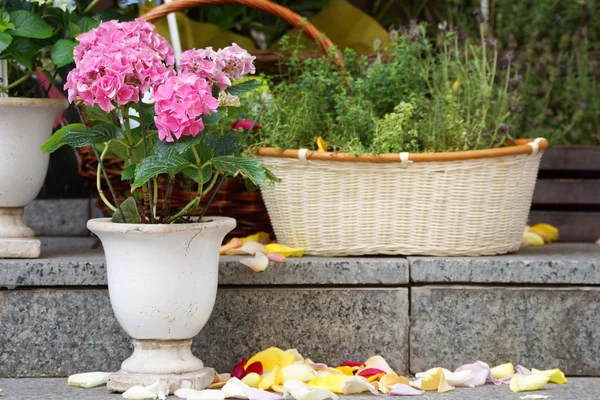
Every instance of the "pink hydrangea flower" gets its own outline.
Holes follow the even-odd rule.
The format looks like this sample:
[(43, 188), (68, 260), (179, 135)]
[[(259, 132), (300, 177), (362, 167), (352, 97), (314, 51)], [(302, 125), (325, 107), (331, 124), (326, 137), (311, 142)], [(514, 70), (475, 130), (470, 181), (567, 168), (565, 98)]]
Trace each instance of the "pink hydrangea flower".
[(154, 96), (156, 116), (154, 120), (158, 130), (159, 139), (171, 142), (184, 136), (195, 136), (205, 127), (200, 117), (216, 111), (219, 105), (219, 101), (212, 96), (212, 88), (208, 81), (197, 74), (185, 72), (170, 78), (156, 90)]
[(74, 50), (74, 58), (76, 66), (68, 75), (65, 87), (68, 91), (69, 102), (79, 98), (84, 104), (91, 105), (98, 104), (101, 109), (107, 112), (130, 102), (138, 102), (141, 94), (160, 85), (175, 74), (173, 49), (164, 38), (154, 32), (154, 26), (141, 19), (125, 22), (110, 21), (101, 23), (97, 28), (78, 36), (79, 44)]
[(181, 55), (180, 72), (192, 72), (206, 78), (212, 83), (218, 83), (221, 92), (233, 84), (231, 83), (249, 73), (255, 73), (255, 68), (253, 64), (255, 57), (251, 55), (245, 50), (234, 43), (230, 46), (215, 52), (211, 47), (199, 50), (194, 49), (186, 51)]
[(253, 74), (255, 73), (255, 68), (253, 62), (255, 57), (250, 55), (247, 51), (237, 45), (234, 42), (232, 45), (218, 51), (215, 60), (217, 67), (225, 73), (231, 80), (235, 80), (239, 79), (248, 73)]

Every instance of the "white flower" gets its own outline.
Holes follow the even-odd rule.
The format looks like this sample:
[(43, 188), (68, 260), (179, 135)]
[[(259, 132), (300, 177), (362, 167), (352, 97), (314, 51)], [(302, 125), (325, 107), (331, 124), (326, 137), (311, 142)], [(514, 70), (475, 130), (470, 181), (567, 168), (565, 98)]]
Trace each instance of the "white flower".
[[(65, 12), (68, 11), (72, 13), (76, 8), (76, 2), (73, 0), (54, 0), (53, 6), (60, 9)], [(44, 1), (46, 0), (42, 0), (40, 1)]]
[(41, 6), (52, 3), (52, 0), (27, 0), (31, 3), (38, 4), (36, 5)]

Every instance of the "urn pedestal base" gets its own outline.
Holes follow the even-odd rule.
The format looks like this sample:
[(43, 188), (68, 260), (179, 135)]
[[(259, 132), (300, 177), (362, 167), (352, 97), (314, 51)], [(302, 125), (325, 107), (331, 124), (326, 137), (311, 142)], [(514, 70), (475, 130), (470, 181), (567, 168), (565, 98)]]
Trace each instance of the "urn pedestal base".
[(26, 225), (23, 219), (24, 207), (0, 207), (0, 258), (38, 258), (40, 255), (41, 244), (39, 240), (35, 238), (33, 230)]
[(109, 390), (115, 392), (123, 392), (134, 386), (149, 386), (158, 381), (164, 382), (169, 389), (170, 395), (180, 388), (205, 389), (214, 381), (216, 371), (212, 368), (204, 367), (202, 362), (191, 353), (192, 340), (134, 340), (134, 354), (122, 363), (121, 370), (110, 375), (107, 384)]

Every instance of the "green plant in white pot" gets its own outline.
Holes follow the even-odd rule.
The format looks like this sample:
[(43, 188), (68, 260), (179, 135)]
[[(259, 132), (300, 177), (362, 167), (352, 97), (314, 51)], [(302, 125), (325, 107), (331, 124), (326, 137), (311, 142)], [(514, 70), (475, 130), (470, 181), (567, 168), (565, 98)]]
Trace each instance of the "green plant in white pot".
[[(127, 154), (122, 179), (131, 183), (131, 196), (119, 205), (112, 187), (110, 196), (99, 193), (115, 212), (113, 218), (91, 219), (87, 227), (101, 239), (106, 255), (109, 292), (115, 315), (124, 329), (134, 340), (134, 354), (123, 363), (120, 371), (109, 378), (108, 387), (114, 391), (124, 391), (135, 385), (149, 385), (160, 379), (171, 392), (181, 387), (205, 388), (213, 381), (214, 370), (207, 368), (190, 351), (191, 340), (204, 326), (212, 312), (217, 288), (219, 249), (224, 236), (235, 227), (235, 219), (220, 217), (191, 218), (191, 214), (201, 205), (202, 197), (219, 186), (225, 176), (241, 174), (257, 185), (264, 185), (271, 176), (256, 159), (239, 156), (248, 134), (221, 128), (208, 131), (208, 126), (215, 126), (226, 113), (228, 104), (240, 104), (238, 96), (260, 85), (255, 80), (235, 81), (254, 71), (253, 57), (235, 44), (222, 50), (189, 50), (184, 52), (176, 73), (173, 50), (166, 40), (154, 32), (154, 26), (140, 19), (132, 22), (103, 22), (98, 28), (79, 36), (80, 43), (74, 50), (75, 69), (68, 74), (66, 86), (70, 100), (80, 106), (93, 124), (73, 124), (60, 129), (41, 148), (49, 153), (63, 145), (92, 146), (102, 167), (102, 159), (108, 148), (120, 147)], [(180, 174), (198, 183), (197, 195), (179, 212), (172, 214), (169, 207), (174, 178)], [(158, 181), (165, 182), (166, 189), (160, 193), (162, 208), (158, 204)], [(146, 104), (140, 100), (148, 94), (155, 104)], [(97, 146), (104, 147), (101, 155)]]
[(0, 142), (0, 157), (3, 161), (0, 166), (0, 257), (34, 258), (40, 255), (40, 241), (34, 238), (34, 232), (23, 222), (23, 208), (35, 198), (44, 183), (50, 156), (41, 152), (39, 148), (49, 137), (57, 115), (69, 105), (66, 99), (28, 98), (50, 90), (55, 80), (60, 78), (60, 72), (73, 62), (73, 52), (78, 34), (97, 26), (99, 22), (89, 16), (90, 5), (83, 1), (77, 7), (82, 12), (76, 11), (76, 2), (69, 0), (27, 2), (23, 0), (0, 0)]

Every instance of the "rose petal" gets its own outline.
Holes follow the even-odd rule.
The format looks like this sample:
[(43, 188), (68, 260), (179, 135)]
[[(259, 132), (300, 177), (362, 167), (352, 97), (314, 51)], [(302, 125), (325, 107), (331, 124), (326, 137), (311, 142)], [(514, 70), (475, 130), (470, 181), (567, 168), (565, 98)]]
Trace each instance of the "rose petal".
[(517, 365), (516, 368), (517, 374), (522, 375), (531, 375), (532, 373), (530, 370), (520, 365)]
[(263, 254), (257, 251), (254, 258), (240, 260), (241, 263), (247, 266), (256, 272), (261, 272), (265, 271), (269, 263), (269, 259)]
[(247, 391), (248, 385), (245, 384), (237, 378), (233, 377), (225, 383), (221, 390), (225, 398), (248, 399)]
[(104, 372), (91, 372), (87, 373), (82, 373), (69, 376), (67, 384), (70, 386), (85, 388), (90, 388), (106, 384), (110, 373)]
[(365, 363), (366, 367), (377, 369), (382, 371), (385, 373), (394, 373), (394, 372), (391, 368), (387, 362), (382, 356), (378, 355), (377, 355), (368, 359)]
[[(288, 349), (284, 351), (286, 352), (284, 353), (293, 354), (294, 356), (294, 362), (304, 362), (305, 360), (303, 356), (299, 353), (297, 349)], [(268, 257), (272, 254), (275, 254), (277, 253), (271, 253), (271, 254), (266, 254), (270, 261), (271, 261), (278, 262), (274, 260)], [(285, 262), (285, 257), (284, 260)]]
[(153, 384), (145, 387), (147, 390), (153, 393), (155, 393), (160, 400), (164, 400), (169, 391), (169, 388), (167, 383), (159, 380)]
[(187, 400), (224, 400), (225, 396), (222, 390), (206, 389), (205, 390), (201, 390), (196, 393), (192, 395), (187, 397)]
[(394, 386), (394, 387), (389, 393), (389, 395), (398, 396), (415, 396), (422, 395), (424, 392), (420, 390), (416, 389), (408, 385), (404, 384), (398, 384)]
[(532, 391), (541, 389), (549, 381), (549, 377), (539, 374), (534, 374), (526, 376), (518, 375), (512, 378), (510, 382), (510, 388), (512, 392)]
[(269, 253), (268, 252), (267, 257), (269, 260), (270, 261), (278, 263), (284, 263), (286, 260), (286, 258), (282, 255), (278, 253), (272, 252), (274, 253)]
[(352, 367), (346, 366), (339, 366), (335, 368), (340, 371), (344, 374), (349, 376), (353, 376), (354, 374), (354, 370)]
[(338, 400), (338, 396), (329, 390), (317, 387), (311, 387), (304, 383), (300, 381), (295, 380), (291, 380), (284, 383), (284, 397), (290, 396), (297, 400), (324, 400), (329, 399), (334, 400)]
[(395, 373), (389, 373), (380, 378), (379, 383), (384, 386), (389, 390), (386, 391), (390, 391), (398, 384), (403, 384), (408, 385), (410, 384), (407, 378), (403, 376), (399, 376)]
[(265, 246), (266, 250), (270, 253), (278, 253), (287, 258), (292, 257), (301, 257), (305, 254), (305, 249), (297, 248), (292, 248), (281, 244), (275, 243), (270, 243)]
[(357, 375), (366, 377), (376, 375), (383, 374), (384, 376), (387, 372), (384, 370), (373, 368), (368, 368), (361, 370)]
[(456, 369), (454, 373), (455, 373), (467, 370), (471, 371), (471, 374), (468, 379), (464, 380), (461, 386), (468, 387), (475, 387), (484, 385), (488, 379), (492, 380), (491, 375), (491, 371), (489, 367), (486, 363), (479, 361), (471, 364), (464, 365)]
[(259, 384), (259, 389), (268, 389), (276, 385), (281, 385), (283, 382), (283, 375), (281, 367), (279, 365), (275, 365), (271, 371), (268, 375), (264, 376)]
[(491, 368), (491, 372), (493, 380), (494, 379), (501, 379), (515, 374), (515, 370), (513, 364), (511, 363), (504, 363), (506, 364), (499, 365), (495, 367)]
[(531, 371), (533, 375), (538, 374), (543, 375), (549, 378), (549, 382), (559, 384), (565, 384), (567, 383), (567, 379), (565, 377), (564, 373), (559, 369), (547, 370), (543, 371), (535, 369), (532, 369)]
[(361, 367), (365, 365), (363, 363), (348, 361), (344, 362), (339, 366), (357, 367)]
[(541, 400), (549, 398), (549, 396), (533, 394), (534, 395), (529, 394), (531, 395), (521, 396), (520, 399), (527, 400)]
[(328, 368), (327, 364), (321, 363), (309, 363), (308, 365), (312, 367), (313, 369), (317, 371), (324, 370)]
[(299, 380), (303, 382), (307, 382), (315, 378), (312, 368), (306, 365), (302, 364), (293, 364), (286, 366), (282, 369), (283, 377), (283, 381), (292, 380)]
[(264, 390), (251, 387), (247, 389), (247, 393), (249, 397), (249, 400), (283, 400), (283, 397), (277, 394), (269, 392)]
[(315, 378), (308, 382), (308, 386), (315, 387), (323, 388), (335, 393), (342, 393), (343, 384), (352, 377), (342, 374), (332, 374), (324, 377), (319, 377)]
[(267, 254), (267, 249), (261, 244), (257, 242), (251, 241), (245, 241), (240, 247), (231, 249), (225, 252), (226, 255), (254, 255), (257, 253)]
[(374, 394), (378, 394), (378, 391), (376, 389), (366, 378), (358, 376), (352, 376), (343, 383), (341, 390), (342, 393), (346, 395), (360, 393), (364, 392), (369, 391)]
[(232, 238), (228, 243), (220, 247), (220, 255), (224, 255), (230, 250), (236, 249), (242, 246), (244, 244), (243, 243), (242, 239), (236, 238)]
[(372, 382), (377, 381), (384, 376), (386, 375), (382, 373), (380, 374), (372, 375), (367, 378), (369, 382)]
[(258, 388), (259, 384), (262, 379), (261, 375), (253, 372), (248, 374), (243, 378), (241, 380), (242, 382), (251, 388)]
[(133, 386), (122, 394), (122, 398), (130, 400), (152, 400), (157, 398), (159, 394), (152, 392), (145, 387), (139, 386)]
[(247, 237), (240, 239), (244, 242), (251, 241), (260, 243), (264, 245), (264, 244), (268, 244), (270, 241), (270, 235), (267, 233), (262, 231), (255, 234), (247, 236)]
[(201, 391), (199, 390), (188, 388), (181, 388), (183, 389), (179, 389), (173, 394), (177, 397), (184, 399), (186, 399), (191, 396), (199, 393)]
[(283, 367), (294, 363), (294, 354), (288, 353), (276, 347), (271, 347), (256, 354), (252, 357), (250, 359), (246, 365), (247, 366), (255, 362), (261, 362), (264, 371), (272, 371), (276, 365)]

